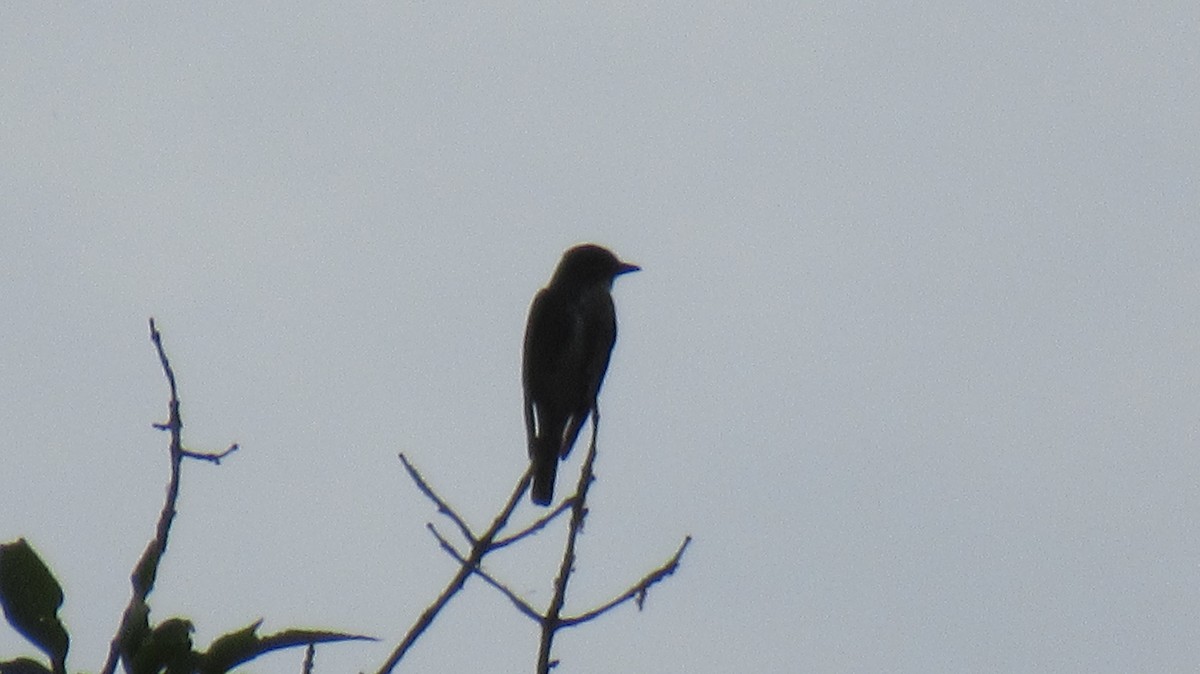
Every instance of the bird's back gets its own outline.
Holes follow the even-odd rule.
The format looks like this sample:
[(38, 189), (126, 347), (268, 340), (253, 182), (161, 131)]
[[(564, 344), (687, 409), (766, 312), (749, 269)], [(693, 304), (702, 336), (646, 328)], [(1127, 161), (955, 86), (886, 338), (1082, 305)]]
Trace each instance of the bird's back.
[[(523, 378), (525, 387), (527, 420), (530, 441), (546, 432), (561, 433), (563, 428), (540, 428), (536, 433), (531, 416), (535, 410), (541, 426), (561, 426), (571, 418), (577, 419), (580, 424), (593, 407), (607, 367), (616, 335), (615, 314), (612, 299), (606, 287), (573, 293), (552, 286), (543, 289), (535, 296), (525, 337)], [(572, 438), (562, 438), (569, 444)]]

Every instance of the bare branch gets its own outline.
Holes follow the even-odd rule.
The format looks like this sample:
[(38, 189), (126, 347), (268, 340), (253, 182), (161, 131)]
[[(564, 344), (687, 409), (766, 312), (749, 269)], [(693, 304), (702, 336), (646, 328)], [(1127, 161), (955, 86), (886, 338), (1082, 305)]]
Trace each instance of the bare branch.
[(236, 444), (220, 455), (195, 455), (184, 450), (182, 443), (182, 422), (175, 375), (162, 343), (162, 337), (152, 317), (149, 322), (151, 340), (154, 345), (169, 387), (168, 418), (165, 423), (155, 423), (154, 427), (170, 433), (169, 450), (171, 470), (165, 501), (156, 526), (155, 536), (148, 544), (131, 575), (133, 594), (124, 611), (118, 631), (111, 643), (109, 653), (101, 674), (113, 674), (119, 657), (130, 657), (129, 648), (140, 642), (140, 636), (149, 630), (148, 620), (149, 608), (146, 601), (154, 587), (161, 558), (166, 552), (171, 525), (177, 512), (176, 507), (179, 493), (182, 461), (185, 457), (204, 458), (215, 463), (236, 449)]
[(420, 491), (436, 505), (440, 513), (446, 515), (458, 528), (468, 543), (474, 546), (478, 541), (466, 523), (441, 497), (437, 495), (403, 453), (399, 453), (399, 457), (406, 470)]
[(571, 518), (565, 547), (558, 575), (554, 584), (554, 592), (547, 610), (542, 620), (542, 629), (537, 668), (537, 674), (548, 674), (550, 669), (557, 662), (552, 662), (550, 658), (553, 640), (561, 621), (560, 617), (570, 576), (574, 566), (576, 540), (583, 526), (587, 512), (586, 501), (587, 493), (594, 478), (593, 467), (597, 451), (596, 447), (599, 419), (598, 407), (592, 407), (592, 429), (590, 446), (583, 465), (574, 498), (570, 499), (571, 507)]
[(560, 627), (571, 627), (591, 620), (625, 602), (636, 598), (636, 602), (640, 611), (650, 587), (674, 573), (678, 566), (685, 550), (691, 542), (691, 536), (686, 536), (681, 545), (670, 559), (664, 564), (650, 573), (619, 596), (601, 606), (574, 617), (561, 619), (559, 623)]
[(149, 324), (151, 335), (151, 339), (155, 347), (160, 360), (161, 366), (168, 381), (171, 401), (177, 402), (177, 389), (175, 376), (164, 350), (161, 339), (161, 334), (157, 329), (154, 319), (150, 317)]
[(461, 564), (466, 563), (466, 559), (458, 551), (437, 529), (435, 525), (431, 523), (426, 523), (426, 527), (438, 542), (441, 548), (445, 551), (453, 558)]
[(315, 661), (315, 644), (310, 642), (306, 648), (305, 656), (303, 661), (302, 670), (302, 674), (313, 674)]
[(479, 565), (480, 561), (492, 549), (492, 542), (498, 533), (506, 524), (517, 504), (528, 488), (531, 477), (531, 470), (526, 470), (507, 502), (488, 529), (474, 541), (469, 555), (460, 564), (460, 568), (441, 593), (421, 614), (386, 661), (377, 674), (389, 674), (399, 661), (429, 626), (440, 611), (457, 592), (461, 590), (466, 580)]
[(187, 450), (182, 451), (183, 457), (211, 462), (215, 465), (219, 465), (222, 460), (239, 449), (239, 445), (235, 443), (223, 451), (216, 453), (200, 453)]
[(522, 530), (509, 536), (501, 538), (494, 542), (492, 550), (494, 550), (502, 548), (512, 544), (539, 531), (544, 528), (551, 522), (564, 512), (568, 511), (573, 503), (573, 498), (567, 498), (555, 508)]
[[(632, 599), (640, 608), (650, 587), (675, 572), (691, 539), (686, 537), (673, 556), (620, 595), (601, 606), (576, 616), (562, 618), (567, 587), (574, 568), (576, 543), (587, 514), (586, 497), (594, 478), (594, 465), (597, 453), (598, 411), (593, 409), (591, 441), (580, 474), (575, 494), (519, 532), (503, 538), (496, 537), (506, 524), (516, 504), (524, 494), (530, 482), (532, 469), (526, 471), (501, 513), (483, 535), (475, 536), (463, 519), (433, 490), (402, 453), (400, 459), (418, 487), (437, 507), (440, 512), (448, 516), (471, 544), (470, 554), (464, 556), (431, 522), (426, 526), (444, 551), (459, 564), (459, 570), (435, 601), (423, 612), (377, 674), (389, 674), (407, 651), (432, 622), (437, 614), (464, 585), (467, 578), (473, 573), (504, 595), (524, 615), (540, 623), (542, 636), (539, 648), (537, 673), (546, 674), (559, 663), (551, 658), (553, 640), (558, 630), (590, 621)], [(556, 518), (569, 510), (571, 514), (566, 544), (549, 606), (544, 615), (505, 585), (481, 568), (481, 560), (489, 552), (515, 543), (543, 529)]]
[[(526, 602), (480, 567), (476, 567), (473, 572), (507, 597), (519, 611), (536, 622), (540, 623), (543, 617), (539, 612)], [(445, 552), (461, 564), (466, 564), (467, 560), (440, 534), (433, 525), (426, 525), (438, 541)]]

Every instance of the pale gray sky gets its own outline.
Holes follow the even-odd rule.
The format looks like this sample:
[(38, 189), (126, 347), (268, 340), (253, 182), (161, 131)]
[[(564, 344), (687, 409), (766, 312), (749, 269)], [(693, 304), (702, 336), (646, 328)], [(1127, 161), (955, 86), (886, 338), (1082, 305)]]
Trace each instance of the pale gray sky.
[[(244, 448), (221, 467), (188, 464), (180, 513), (152, 607), (158, 620), (182, 613), (196, 620), (198, 644), (263, 616), (266, 630), (309, 625), (376, 634), (383, 642), (320, 649), (319, 672), (373, 670), (455, 569), (422, 528), (434, 515), (394, 458), (403, 450), (479, 525), (496, 509), (525, 465), (519, 382), (520, 341), (528, 303), (570, 243), (596, 240), (645, 268), (616, 285), (621, 334), (604, 390), (599, 478), (568, 607), (598, 603), (669, 556), (686, 533), (696, 537), (680, 572), (653, 592), (643, 613), (627, 608), (560, 638), (562, 672), (1009, 672), (1186, 671), (1200, 667), (1200, 422), (1200, 7), (1193, 2), (1097, 3), (1036, 2), (998, 4), (696, 3), (531, 3), (517, 10), (448, 3), (149, 4), (84, 2), (0, 4), (0, 315), (0, 541), (27, 536), (64, 583), (73, 671), (98, 669), (129, 593), (128, 572), (151, 534), (165, 488), (166, 438), (149, 427), (165, 415), (166, 390), (144, 323), (156, 315), (180, 380), (188, 441), (197, 449)], [(474, 580), (409, 656), (407, 671), (531, 671), (538, 632), (497, 594)], [(532, 601), (546, 601), (562, 535), (556, 532), (486, 563)], [(249, 672), (298, 672), (300, 651), (256, 661)], [(0, 659), (34, 652), (3, 625)]]

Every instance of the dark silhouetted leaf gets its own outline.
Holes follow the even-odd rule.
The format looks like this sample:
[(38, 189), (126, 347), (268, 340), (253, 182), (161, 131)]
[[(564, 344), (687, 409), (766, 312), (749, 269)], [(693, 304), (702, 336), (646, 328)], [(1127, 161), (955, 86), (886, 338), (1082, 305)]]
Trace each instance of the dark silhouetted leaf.
[(260, 620), (242, 629), (219, 637), (212, 644), (206, 653), (201, 654), (201, 663), (198, 670), (204, 674), (222, 674), (242, 664), (270, 651), (311, 644), (356, 640), (376, 640), (371, 637), (334, 632), (311, 630), (287, 630), (275, 634), (259, 637), (256, 632), (262, 621)]
[(158, 674), (162, 672), (169, 674), (187, 674), (194, 671), (194, 665), (197, 657), (192, 650), (191, 634), (194, 630), (193, 624), (188, 620), (180, 618), (173, 618), (163, 622), (154, 629), (132, 657), (132, 674)]
[(69, 637), (56, 612), (64, 601), (61, 587), (37, 554), (23, 538), (14, 542), (0, 545), (0, 604), (9, 623), (19, 632), (50, 656), (55, 672), (65, 671), (65, 660), (69, 645)]
[(10, 661), (0, 661), (0, 674), (52, 674), (50, 669), (46, 668), (43, 664), (29, 658), (20, 658)]

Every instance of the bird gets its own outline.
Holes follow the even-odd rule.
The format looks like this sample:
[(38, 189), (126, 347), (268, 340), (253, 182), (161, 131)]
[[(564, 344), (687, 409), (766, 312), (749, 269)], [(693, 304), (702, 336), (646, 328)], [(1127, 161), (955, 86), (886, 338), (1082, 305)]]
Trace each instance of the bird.
[(552, 500), (558, 463), (570, 452), (585, 420), (591, 415), (594, 425), (598, 393), (605, 375), (616, 338), (615, 310), (610, 291), (617, 276), (641, 270), (639, 266), (621, 261), (614, 253), (598, 245), (588, 243), (574, 246), (563, 254), (548, 284), (536, 293), (530, 307), (524, 338), (522, 378), (528, 451), (532, 466), (531, 501), (546, 507)]

